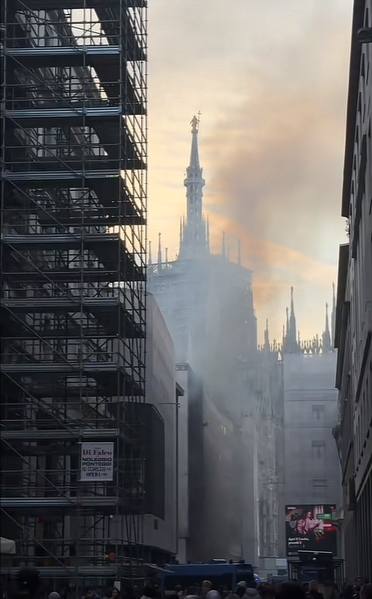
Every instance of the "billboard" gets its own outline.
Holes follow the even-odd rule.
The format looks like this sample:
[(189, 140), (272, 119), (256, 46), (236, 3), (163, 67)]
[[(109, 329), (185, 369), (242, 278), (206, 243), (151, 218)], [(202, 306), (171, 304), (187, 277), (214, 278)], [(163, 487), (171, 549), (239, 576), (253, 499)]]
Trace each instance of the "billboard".
[(336, 516), (336, 506), (329, 504), (313, 505), (296, 505), (286, 506), (286, 533), (287, 557), (297, 556), (299, 550), (316, 551), (327, 551), (337, 554), (337, 528), (335, 524)]
[(82, 442), (81, 445), (80, 481), (89, 481), (93, 482), (102, 481), (113, 481), (113, 468), (114, 446), (113, 442)]

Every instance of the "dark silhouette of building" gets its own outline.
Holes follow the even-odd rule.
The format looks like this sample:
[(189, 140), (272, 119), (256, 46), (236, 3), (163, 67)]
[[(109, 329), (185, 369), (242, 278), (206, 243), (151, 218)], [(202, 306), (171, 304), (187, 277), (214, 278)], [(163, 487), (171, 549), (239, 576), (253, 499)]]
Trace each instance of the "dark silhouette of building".
[(335, 343), (338, 350), (336, 385), (339, 391), (339, 415), (335, 432), (342, 469), (343, 499), (344, 514), (342, 532), (343, 530), (346, 576), (351, 579), (356, 576), (372, 577), (372, 348), (372, 269), (371, 236), (372, 232), (371, 211), (372, 182), (371, 105), (372, 88), (371, 81), (372, 7), (370, 0), (354, 0), (353, 16), (344, 166), (344, 174), (342, 198), (342, 216), (348, 220), (349, 243), (340, 245)]

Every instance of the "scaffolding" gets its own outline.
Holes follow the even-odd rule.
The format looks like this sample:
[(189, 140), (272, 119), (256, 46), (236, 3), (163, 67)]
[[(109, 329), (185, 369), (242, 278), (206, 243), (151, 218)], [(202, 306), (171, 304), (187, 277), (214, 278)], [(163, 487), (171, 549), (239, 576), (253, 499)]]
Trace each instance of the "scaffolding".
[[(2, 4), (1, 51), (1, 230), (2, 234), (1, 255), (1, 505), (2, 535), (17, 541), (17, 564), (37, 567), (42, 573), (79, 582), (83, 578), (132, 576), (140, 563), (145, 496), (141, 411), (145, 398), (146, 189), (147, 177), (146, 0), (4, 0)], [(80, 452), (86, 443), (109, 443), (113, 450), (113, 480), (81, 481)]]

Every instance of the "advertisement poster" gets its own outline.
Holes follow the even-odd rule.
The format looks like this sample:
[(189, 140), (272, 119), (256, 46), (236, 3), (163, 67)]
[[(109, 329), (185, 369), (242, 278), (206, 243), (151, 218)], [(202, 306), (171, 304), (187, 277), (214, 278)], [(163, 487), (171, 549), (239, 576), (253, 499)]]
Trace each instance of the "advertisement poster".
[(81, 481), (91, 481), (89, 482), (110, 481), (114, 480), (113, 479), (114, 442), (82, 442), (81, 446), (80, 480)]
[(297, 555), (299, 550), (316, 551), (326, 551), (337, 554), (337, 528), (334, 522), (336, 519), (336, 506), (328, 504), (322, 505), (296, 505), (286, 506), (286, 533), (287, 555), (289, 557)]

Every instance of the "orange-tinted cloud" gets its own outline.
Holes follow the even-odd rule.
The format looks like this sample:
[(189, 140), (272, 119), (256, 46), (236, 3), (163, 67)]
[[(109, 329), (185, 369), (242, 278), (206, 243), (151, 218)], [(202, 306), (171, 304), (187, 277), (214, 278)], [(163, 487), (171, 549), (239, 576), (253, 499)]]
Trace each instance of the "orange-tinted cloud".
[(183, 174), (189, 152), (188, 124), (193, 112), (200, 108), (203, 114), (200, 133), (201, 155), (206, 180), (205, 201), (216, 247), (223, 228), (233, 237), (241, 237), (245, 264), (254, 270), (255, 302), (261, 326), (266, 314), (273, 320), (274, 334), (278, 337), (290, 284), (296, 285), (297, 309), (302, 328), (310, 334), (319, 331), (323, 321), (324, 303), (329, 298), (332, 281), (335, 277), (338, 243), (343, 240), (344, 226), (339, 214), (343, 153), (351, 8), (349, 0), (333, 0), (300, 2), (296, 0), (235, 0), (230, 11), (225, 0), (158, 0), (150, 13), (150, 237), (155, 238), (156, 231), (162, 229), (172, 255), (177, 251), (178, 216), (184, 212)]

